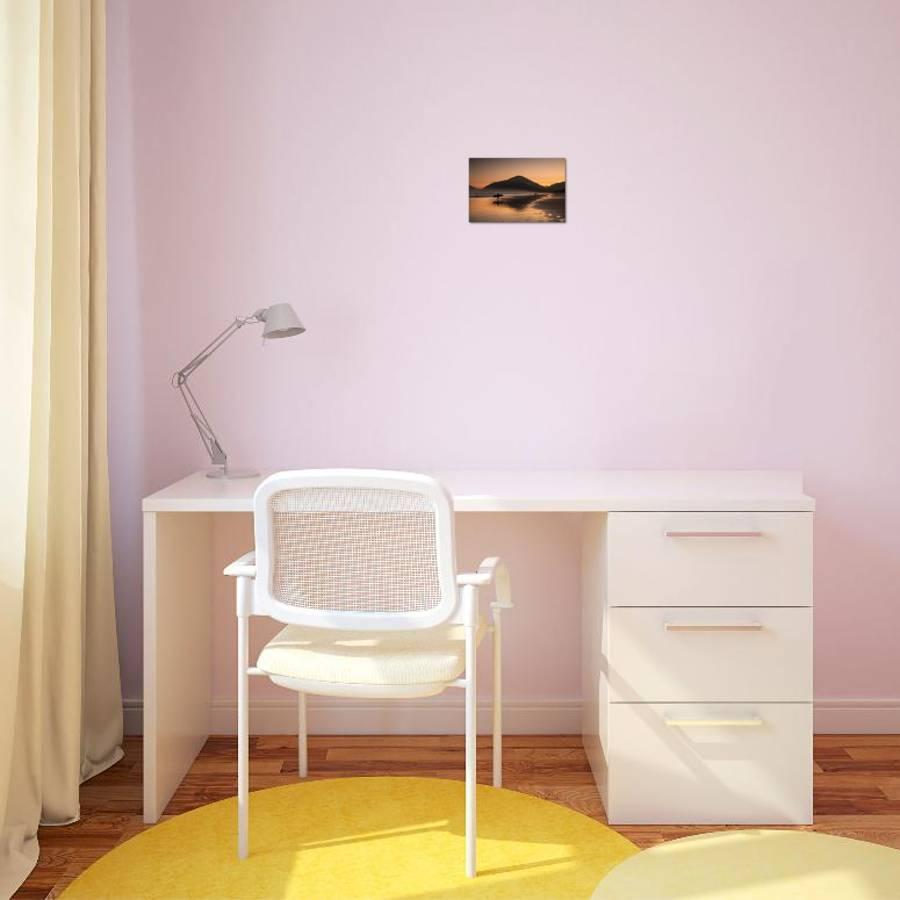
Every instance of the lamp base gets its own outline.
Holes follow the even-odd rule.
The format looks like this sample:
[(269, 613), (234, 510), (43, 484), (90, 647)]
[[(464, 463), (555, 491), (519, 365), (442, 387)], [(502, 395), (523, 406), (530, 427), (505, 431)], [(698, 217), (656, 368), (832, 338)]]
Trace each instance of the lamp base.
[(247, 469), (224, 467), (216, 467), (206, 472), (206, 477), (214, 479), (238, 479), (258, 477), (261, 473), (251, 469)]

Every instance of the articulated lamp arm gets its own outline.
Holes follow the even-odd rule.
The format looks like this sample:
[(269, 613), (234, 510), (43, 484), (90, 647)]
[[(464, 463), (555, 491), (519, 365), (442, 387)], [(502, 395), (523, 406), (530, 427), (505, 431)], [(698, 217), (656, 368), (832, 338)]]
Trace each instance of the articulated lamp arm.
[(230, 338), (239, 330), (247, 324), (263, 321), (261, 310), (248, 317), (238, 317), (183, 367), (172, 375), (172, 385), (179, 391), (213, 465), (221, 466), (227, 471), (227, 456), (188, 383), (189, 376)]
[(305, 328), (291, 305), (287, 303), (278, 303), (268, 307), (256, 310), (252, 315), (236, 318), (192, 359), (183, 367), (174, 373), (171, 380), (173, 386), (179, 391), (213, 465), (222, 467), (207, 473), (208, 477), (223, 477), (227, 478), (244, 477), (259, 474), (251, 471), (228, 471), (227, 456), (188, 383), (191, 374), (240, 329), (249, 324), (260, 323), (264, 324), (263, 335), (264, 340), (285, 338), (304, 333)]

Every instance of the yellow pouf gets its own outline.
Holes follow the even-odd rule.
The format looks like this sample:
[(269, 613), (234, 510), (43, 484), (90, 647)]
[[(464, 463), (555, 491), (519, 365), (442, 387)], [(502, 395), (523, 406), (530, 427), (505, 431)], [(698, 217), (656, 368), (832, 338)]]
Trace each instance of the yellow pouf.
[(702, 834), (665, 843), (641, 852), (618, 867), (598, 885), (592, 900), (775, 900), (898, 900), (900, 896), (900, 851), (866, 842), (810, 832), (766, 830), (740, 830)]
[(499, 898), (589, 898), (598, 880), (619, 862), (638, 851), (632, 843), (601, 823), (554, 803), (509, 790), (478, 786), (478, 878), (464, 877), (464, 783), (426, 778), (370, 777), (314, 781), (253, 792), (250, 801), (250, 857), (240, 862), (236, 856), (236, 800), (213, 803), (159, 824), (118, 846), (86, 870), (64, 893), (66, 900), (109, 898), (340, 898), (366, 897), (435, 898), (460, 895)]

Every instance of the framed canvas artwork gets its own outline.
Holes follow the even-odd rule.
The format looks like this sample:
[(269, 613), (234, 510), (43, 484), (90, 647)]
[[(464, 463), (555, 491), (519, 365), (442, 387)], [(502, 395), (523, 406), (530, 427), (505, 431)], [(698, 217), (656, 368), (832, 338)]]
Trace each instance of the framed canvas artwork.
[(560, 223), (566, 221), (566, 158), (535, 158), (469, 158), (469, 221), (473, 223)]

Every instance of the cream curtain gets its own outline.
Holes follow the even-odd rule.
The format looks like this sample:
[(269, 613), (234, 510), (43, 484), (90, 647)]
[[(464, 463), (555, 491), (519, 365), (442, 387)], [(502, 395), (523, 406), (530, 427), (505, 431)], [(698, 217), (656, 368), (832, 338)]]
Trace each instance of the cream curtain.
[(106, 435), (105, 88), (105, 12), (103, 0), (0, 0), (0, 387), (4, 396), (0, 420), (0, 897), (13, 893), (37, 861), (37, 824), (67, 824), (79, 817), (79, 784), (121, 758), (122, 719), (111, 566)]

